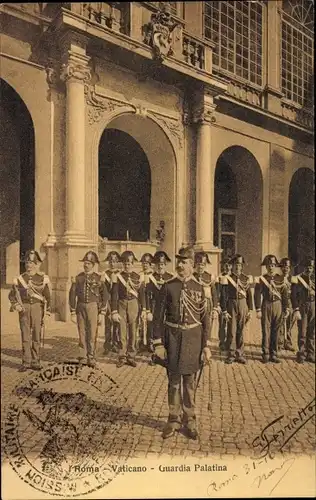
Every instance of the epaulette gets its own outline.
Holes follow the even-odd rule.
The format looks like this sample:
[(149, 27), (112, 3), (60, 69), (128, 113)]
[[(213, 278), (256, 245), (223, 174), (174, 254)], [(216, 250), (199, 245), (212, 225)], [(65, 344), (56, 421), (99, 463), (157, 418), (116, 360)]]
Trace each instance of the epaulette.
[(44, 272), (41, 271), (37, 271), (37, 274), (41, 276), (45, 276)]
[(298, 276), (292, 276), (291, 279), (291, 283), (294, 284), (298, 284)]
[(46, 285), (50, 284), (50, 280), (48, 276), (49, 275), (47, 275), (43, 273), (44, 275), (43, 284)]

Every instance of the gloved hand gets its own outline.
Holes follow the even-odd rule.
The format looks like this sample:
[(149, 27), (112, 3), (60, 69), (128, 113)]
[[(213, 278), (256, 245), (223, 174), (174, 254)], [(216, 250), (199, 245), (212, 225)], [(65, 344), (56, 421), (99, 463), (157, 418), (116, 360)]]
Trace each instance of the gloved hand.
[(285, 320), (289, 317), (290, 313), (289, 309), (288, 311), (287, 309), (283, 314), (284, 320)]
[(231, 319), (231, 315), (226, 311), (224, 312), (223, 313), (223, 319), (227, 322)]
[(211, 314), (211, 318), (213, 319), (217, 319), (218, 317), (218, 311), (217, 309), (213, 309), (212, 313)]
[(163, 360), (166, 359), (167, 355), (165, 347), (162, 345), (157, 345), (159, 346), (154, 346), (154, 355), (155, 355), (159, 358)]
[(246, 324), (251, 318), (251, 312), (250, 310), (247, 314), (246, 319)]
[(24, 312), (24, 309), (22, 305), (18, 304), (16, 304), (15, 309), (16, 311), (20, 313), (20, 312)]
[(75, 312), (72, 312), (71, 315), (71, 321), (75, 324), (77, 324), (77, 317)]
[(211, 351), (209, 347), (204, 347), (202, 353), (202, 360), (203, 364), (208, 364), (210, 362), (211, 358)]
[(147, 319), (147, 314), (146, 310), (143, 310), (141, 313), (141, 319), (144, 321), (148, 320)]
[(302, 319), (301, 314), (299, 310), (298, 310), (294, 312), (293, 315), (293, 321), (300, 321)]
[(262, 318), (262, 314), (261, 310), (259, 311), (257, 311), (256, 315), (257, 319), (261, 319)]
[(147, 315), (147, 320), (148, 322), (152, 322), (153, 320), (153, 314), (150, 312), (148, 312)]
[(120, 315), (116, 312), (117, 313), (112, 313), (112, 321), (116, 323), (120, 323), (121, 319)]

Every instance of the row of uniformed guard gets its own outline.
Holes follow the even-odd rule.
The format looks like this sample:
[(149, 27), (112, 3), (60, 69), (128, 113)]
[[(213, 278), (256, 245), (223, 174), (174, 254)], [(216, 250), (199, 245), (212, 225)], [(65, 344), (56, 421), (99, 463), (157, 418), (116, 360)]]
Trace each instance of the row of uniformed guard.
[[(219, 316), (219, 337), (220, 349), (228, 352), (227, 363), (237, 362), (245, 363), (244, 348), (244, 331), (254, 307), (251, 289), (254, 283), (254, 300), (257, 317), (261, 319), (263, 361), (279, 362), (278, 353), (279, 348), (295, 351), (292, 335), (294, 323), (298, 322), (298, 344), (297, 361), (301, 363), (305, 360), (315, 362), (315, 298), (314, 259), (307, 259), (304, 263), (304, 272), (297, 276), (291, 276), (291, 261), (285, 257), (279, 263), (274, 255), (267, 255), (261, 264), (267, 268), (267, 273), (254, 280), (243, 272), (245, 262), (241, 254), (222, 262), (222, 273), (217, 279), (206, 271), (206, 266), (210, 263), (206, 253), (197, 252), (194, 258), (195, 271), (193, 276), (203, 287), (211, 320)], [(69, 302), (72, 320), (77, 323), (79, 335), (80, 362), (94, 366), (98, 325), (102, 314), (105, 319), (104, 354), (114, 349), (118, 354), (118, 367), (126, 363), (136, 367), (135, 356), (138, 348), (153, 352), (153, 317), (162, 286), (175, 276), (165, 270), (170, 259), (165, 252), (159, 251), (153, 256), (146, 252), (141, 259), (143, 271), (139, 274), (134, 271), (135, 255), (129, 250), (120, 255), (114, 251), (109, 253), (105, 260), (110, 268), (103, 273), (95, 272), (95, 265), (100, 263), (97, 254), (91, 251), (82, 258), (84, 271), (73, 279), (69, 295)], [(26, 254), (26, 272), (15, 279), (9, 295), (12, 310), (19, 311), (22, 340), (22, 366), (39, 367), (39, 348), (45, 302), (45, 314), (50, 314), (51, 295), (49, 277), (38, 271), (37, 266), (41, 261), (37, 252), (31, 251)], [(276, 274), (277, 266), (281, 268), (282, 274)], [(118, 267), (121, 262), (124, 268), (120, 271)]]

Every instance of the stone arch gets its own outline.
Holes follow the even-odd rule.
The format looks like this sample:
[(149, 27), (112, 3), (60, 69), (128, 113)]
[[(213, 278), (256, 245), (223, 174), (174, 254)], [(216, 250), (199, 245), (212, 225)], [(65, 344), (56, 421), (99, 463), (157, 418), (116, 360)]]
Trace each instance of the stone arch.
[(294, 171), (289, 187), (289, 199), (288, 208), (289, 226), (288, 253), (294, 265), (298, 264), (306, 257), (314, 255), (315, 251), (315, 178), (313, 170), (307, 167), (301, 167)]
[(223, 257), (228, 257), (236, 252), (243, 254), (247, 263), (247, 272), (254, 274), (260, 271), (260, 261), (262, 252), (263, 206), (263, 179), (260, 166), (253, 154), (247, 149), (241, 146), (234, 145), (229, 147), (222, 152), (216, 161), (215, 180), (214, 226), (214, 244), (223, 249)]
[[(160, 247), (171, 255), (175, 253), (176, 242), (178, 241), (178, 224), (176, 218), (177, 211), (176, 207), (179, 202), (179, 197), (177, 193), (178, 179), (178, 170), (177, 172), (179, 148), (176, 143), (179, 139), (180, 135), (171, 138), (172, 134), (169, 129), (160, 119), (155, 117), (153, 113), (144, 114), (136, 113), (127, 106), (123, 106), (103, 117), (98, 124), (94, 137), (92, 148), (93, 159), (92, 163), (94, 173), (98, 172), (98, 148), (103, 131), (107, 128), (116, 129), (129, 135), (137, 142), (144, 152), (148, 160), (151, 174), (150, 233), (150, 241), (156, 241), (156, 230), (163, 220), (165, 224), (165, 238)], [(98, 191), (98, 180), (94, 178), (95, 191)], [(99, 214), (96, 205), (93, 210), (94, 214)], [(98, 223), (98, 216), (96, 216), (95, 227)]]
[(0, 136), (0, 161), (2, 172), (2, 180), (1, 205), (2, 209), (0, 217), (1, 233), (1, 274), (2, 282), (11, 283), (14, 276), (20, 272), (20, 255), (34, 246), (35, 218), (35, 131), (32, 118), (28, 108), (18, 92), (8, 83), (1, 78), (1, 100), (0, 105), (1, 113)]

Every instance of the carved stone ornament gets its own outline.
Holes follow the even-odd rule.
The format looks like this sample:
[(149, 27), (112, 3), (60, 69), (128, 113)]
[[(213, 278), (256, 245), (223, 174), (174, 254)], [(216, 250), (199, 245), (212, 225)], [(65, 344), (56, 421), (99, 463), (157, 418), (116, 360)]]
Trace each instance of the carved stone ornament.
[(163, 116), (157, 113), (151, 112), (153, 111), (148, 111), (148, 116), (152, 115), (154, 116), (156, 121), (161, 124), (162, 128), (168, 129), (168, 130), (177, 142), (179, 148), (181, 149), (183, 146), (183, 138), (184, 134), (182, 120), (165, 116)]
[(173, 55), (172, 42), (172, 32), (179, 24), (178, 22), (174, 22), (171, 18), (171, 9), (170, 2), (164, 2), (160, 10), (156, 13), (152, 14), (150, 22), (145, 27), (145, 34), (144, 43), (152, 47), (154, 58), (161, 62), (162, 62), (165, 57)]
[(91, 78), (91, 72), (89, 67), (83, 64), (77, 63), (70, 61), (66, 64), (61, 65), (61, 79), (65, 81), (72, 79), (78, 80), (84, 82), (88, 82)]
[(211, 124), (216, 122), (216, 118), (214, 115), (215, 110), (216, 106), (201, 106), (193, 111), (192, 114), (192, 119), (193, 123), (207, 123)]
[(90, 125), (99, 121), (105, 112), (110, 113), (114, 111), (119, 107), (128, 106), (128, 104), (124, 102), (115, 99), (97, 95), (93, 87), (85, 84), (85, 94), (86, 102), (88, 106), (88, 116)]

